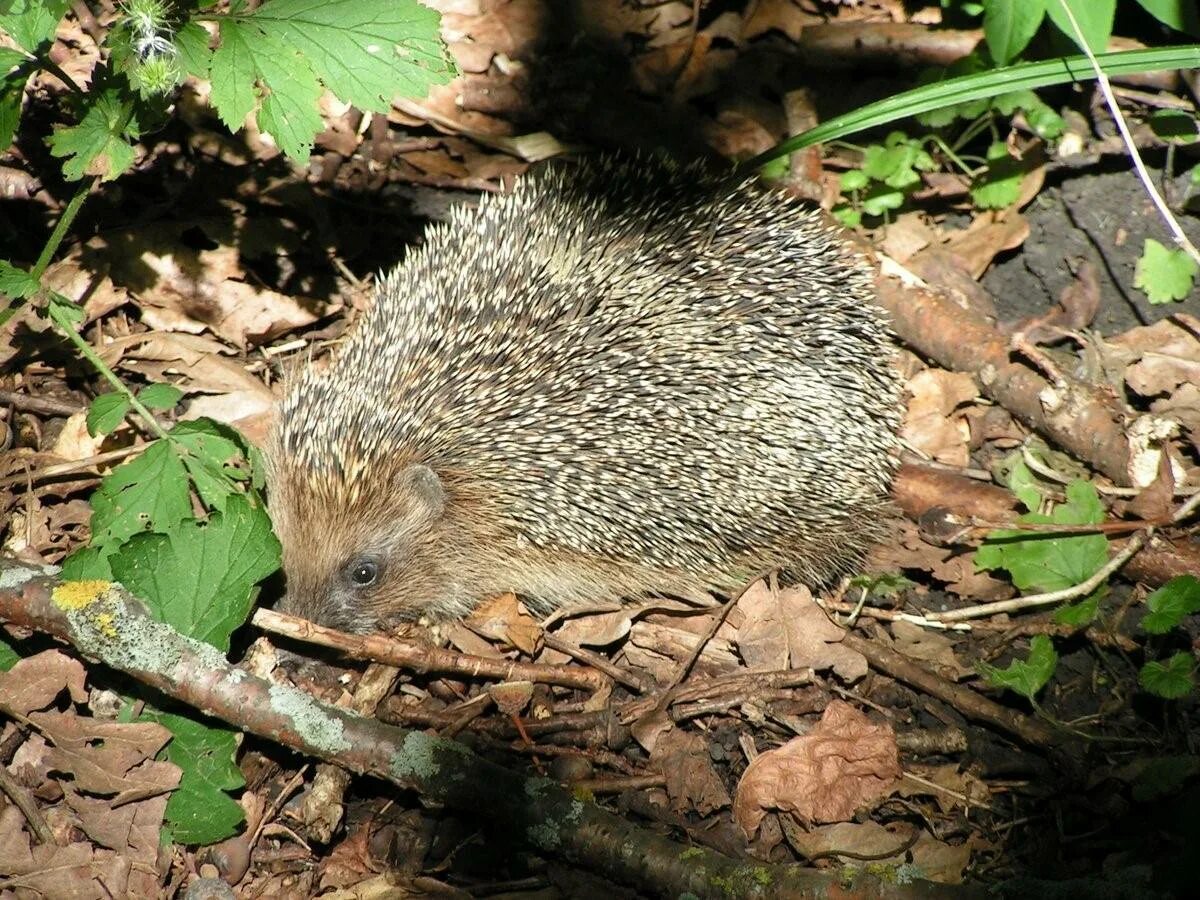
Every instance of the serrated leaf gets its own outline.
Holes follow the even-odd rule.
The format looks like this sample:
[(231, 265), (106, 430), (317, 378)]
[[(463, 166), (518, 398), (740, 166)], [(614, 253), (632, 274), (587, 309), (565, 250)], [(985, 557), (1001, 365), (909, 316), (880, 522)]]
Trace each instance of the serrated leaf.
[(881, 183), (876, 183), (865, 194), (862, 199), (862, 208), (868, 215), (879, 216), (890, 210), (899, 209), (904, 204), (905, 195), (903, 191), (890, 188)]
[(236, 763), (237, 733), (228, 729), (212, 727), (183, 716), (148, 710), (141, 713), (140, 720), (157, 722), (171, 731), (173, 738), (164, 751), (167, 759), (179, 767), (183, 773), (179, 786), (172, 794), (167, 804), (166, 817), (174, 841), (181, 844), (208, 845), (233, 835), (244, 820), (244, 809), (227, 793), (245, 785), (244, 778)]
[(49, 297), (47, 307), (47, 314), (53, 322), (65, 331), (73, 331), (86, 320), (86, 312), (83, 307), (60, 294), (52, 292)]
[(39, 282), (27, 271), (16, 267), (5, 261), (0, 260), (0, 294), (11, 299), (21, 299), (31, 296), (40, 288)]
[(154, 383), (142, 388), (137, 395), (139, 401), (148, 408), (154, 410), (170, 410), (183, 398), (183, 392), (175, 386), (163, 383)]
[(1178, 626), (1186, 616), (1200, 612), (1200, 580), (1191, 575), (1182, 575), (1172, 579), (1149, 595), (1145, 601), (1150, 612), (1142, 619), (1141, 626), (1144, 631), (1153, 634), (1163, 634)]
[(27, 76), (23, 70), (0, 78), (0, 152), (7, 150), (11, 144), (20, 120), (24, 87), (27, 80)]
[(134, 148), (129, 141), (138, 131), (134, 118), (134, 102), (130, 93), (110, 86), (101, 90), (93, 90), (83, 96), (84, 112), (78, 125), (59, 128), (47, 140), (53, 156), (64, 159), (63, 172), (70, 180), (78, 180), (90, 175), (99, 176), (102, 181), (114, 180), (130, 167), (134, 158)]
[(1009, 689), (1032, 701), (1053, 675), (1056, 668), (1058, 658), (1050, 638), (1044, 635), (1036, 635), (1031, 639), (1029, 657), (1025, 660), (1014, 660), (1007, 668), (1002, 670), (985, 663), (979, 663), (980, 670), (992, 685)]
[(59, 22), (64, 17), (70, 0), (9, 0), (0, 6), (4, 10), (0, 15), (0, 30), (6, 33), (22, 48), (33, 53), (45, 42), (49, 41), (53, 38)]
[(1112, 32), (1116, 5), (1116, 0), (1047, 0), (1046, 13), (1060, 31), (1078, 45), (1080, 45), (1079, 36), (1062, 6), (1063, 2), (1069, 7), (1087, 46), (1094, 53), (1100, 53), (1105, 51)]
[(856, 228), (861, 224), (862, 218), (861, 212), (848, 205), (834, 206), (830, 214), (844, 227), (850, 229)]
[(1192, 290), (1198, 267), (1196, 262), (1183, 250), (1170, 250), (1158, 241), (1149, 238), (1145, 240), (1143, 253), (1136, 264), (1134, 285), (1145, 292), (1151, 304), (1162, 304), (1185, 299)]
[(279, 567), (280, 549), (263, 506), (253, 506), (243, 494), (229, 497), (222, 512), (214, 513), (206, 524), (191, 519), (172, 528), (169, 533), (141, 535), (125, 544), (110, 559), (114, 576), (145, 601), (157, 617), (187, 635), (227, 651), (231, 634), (245, 621), (252, 605), (257, 583)]
[(1174, 655), (1164, 663), (1157, 661), (1147, 662), (1139, 672), (1139, 682), (1146, 691), (1165, 699), (1177, 699), (1189, 694), (1194, 689), (1194, 663), (1191, 653), (1181, 652)]
[(997, 65), (1006, 65), (1022, 52), (1037, 31), (1044, 17), (1046, 0), (985, 0), (983, 27), (988, 49)]
[(337, 97), (362, 109), (386, 112), (395, 93), (422, 98), (433, 85), (447, 83), (454, 73), (439, 39), (440, 17), (437, 12), (412, 0), (269, 0), (248, 16), (268, 35), (300, 52), (320, 79)]
[(258, 75), (251, 46), (255, 33), (242, 27), (234, 19), (222, 18), (219, 25), (220, 44), (213, 54), (211, 65), (211, 100), (219, 118), (232, 132), (240, 130), (246, 117), (255, 110), (257, 99), (254, 83)]
[(185, 72), (201, 79), (210, 80), (213, 51), (209, 48), (210, 36), (207, 30), (197, 22), (188, 20), (175, 34), (173, 42), (178, 53), (178, 61)]
[[(989, 533), (976, 553), (975, 563), (977, 570), (1004, 569), (1009, 572), (1014, 584), (1023, 591), (1050, 591), (1068, 588), (1085, 581), (1107, 562), (1107, 539), (1101, 534), (1054, 536), (1043, 533), (1014, 530), (1002, 530)], [(1076, 480), (1066, 487), (1067, 502), (1058, 505), (1050, 516), (1032, 513), (1021, 516), (1019, 521), (1031, 524), (1082, 525), (1101, 523), (1105, 512), (1094, 487), (1086, 481)]]
[(203, 503), (210, 509), (219, 510), (224, 508), (225, 501), (235, 494), (235, 482), (244, 482), (250, 477), (249, 473), (235, 464), (243, 459), (243, 451), (237, 440), (222, 431), (226, 427), (207, 419), (180, 423), (172, 429), (171, 436), (188, 451), (182, 460)]
[(304, 160), (310, 155), (315, 136), (324, 127), (317, 106), (321, 93), (321, 86), (306, 62), (293, 47), (270, 40), (261, 40), (258, 46), (272, 48), (255, 58), (261, 79), (269, 89), (262, 99), (258, 115), (259, 128), (270, 134), (283, 152), (292, 159)]
[(86, 424), (89, 435), (107, 434), (119, 427), (130, 408), (130, 402), (126, 395), (115, 391), (98, 395), (91, 403), (86, 418)]
[(841, 174), (839, 179), (841, 192), (849, 192), (865, 188), (869, 183), (869, 178), (866, 173), (859, 169), (851, 169)]
[(147, 531), (166, 532), (192, 516), (185, 469), (178, 456), (168, 443), (160, 440), (149, 445), (141, 455), (122, 464), (105, 477), (91, 499), (93, 510), (91, 524), (93, 545), (108, 547), (119, 545), (134, 535)]

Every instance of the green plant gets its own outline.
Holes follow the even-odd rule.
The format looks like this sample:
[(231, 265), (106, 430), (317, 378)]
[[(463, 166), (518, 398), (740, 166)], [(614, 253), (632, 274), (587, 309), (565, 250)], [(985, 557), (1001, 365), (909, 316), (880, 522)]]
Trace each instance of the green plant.
[[(98, 67), (86, 92), (49, 58), (55, 31), (69, 0), (12, 0), (0, 4), (0, 29), (17, 47), (0, 49), (0, 150), (8, 147), (19, 124), (24, 85), (36, 71), (51, 71), (71, 88), (66, 108), (72, 123), (58, 125), (47, 141), (67, 180), (81, 181), (36, 262), (27, 269), (0, 259), (0, 289), (10, 300), (0, 319), (8, 318), (22, 302), (33, 304), (113, 389), (94, 398), (86, 422), (91, 434), (109, 433), (130, 417), (151, 439), (142, 453), (107, 473), (92, 497), (91, 541), (63, 562), (64, 579), (117, 579), (146, 602), (155, 617), (226, 652), (233, 633), (249, 616), (260, 582), (279, 567), (279, 551), (262, 498), (263, 477), (256, 451), (233, 429), (204, 419), (163, 427), (154, 414), (175, 407), (183, 394), (171, 384), (149, 384), (136, 391), (123, 383), (78, 333), (85, 314), (73, 301), (41, 286), (42, 277), (94, 184), (119, 178), (134, 162), (134, 144), (168, 119), (172, 91), (188, 73), (212, 81), (212, 103), (222, 121), (235, 130), (250, 116), (292, 159), (305, 160), (322, 123), (316, 105), (323, 88), (366, 110), (386, 111), (394, 92), (419, 96), (454, 73), (437, 34), (438, 15), (412, 0), (268, 0), (251, 12), (238, 0), (222, 15), (212, 14), (213, 0), (127, 0), (104, 39), (108, 62)], [(244, 814), (228, 792), (242, 786), (235, 760), (236, 735), (230, 730), (145, 704), (135, 716), (164, 724), (174, 735), (164, 754), (183, 769), (182, 781), (167, 805), (167, 822), (175, 841), (208, 844), (234, 833)], [(13, 650), (0, 643), (0, 665), (12, 665)], [(132, 697), (124, 717), (135, 717)]]

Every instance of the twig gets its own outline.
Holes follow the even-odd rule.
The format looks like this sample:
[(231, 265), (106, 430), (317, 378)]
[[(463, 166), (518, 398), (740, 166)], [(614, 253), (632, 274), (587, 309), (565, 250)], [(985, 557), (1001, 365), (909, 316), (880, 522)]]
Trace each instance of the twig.
[(69, 416), (80, 411), (85, 407), (79, 405), (46, 398), (41, 398), (15, 391), (0, 390), (0, 404), (11, 406), (18, 410), (52, 416)]
[(0, 489), (19, 484), (33, 484), (55, 477), (116, 462), (139, 453), (146, 449), (146, 445), (137, 445), (105, 452), (80, 460), (47, 466), (43, 468), (5, 477), (0, 479)]
[(524, 680), (536, 683), (551, 684), (591, 691), (606, 689), (609, 683), (606, 674), (585, 667), (528, 663), (474, 656), (381, 635), (350, 635), (271, 610), (257, 609), (252, 620), (255, 626), (267, 631), (338, 650), (350, 658), (371, 660), (422, 673), (437, 672), (508, 681)]
[(25, 789), (15, 782), (3, 767), (0, 767), (0, 789), (20, 811), (33, 831), (39, 843), (51, 845), (57, 844), (55, 836), (32, 798)]
[(543, 641), (545, 646), (558, 651), (603, 672), (615, 681), (628, 687), (640, 694), (646, 693), (653, 686), (647, 679), (634, 672), (622, 668), (601, 655), (563, 640), (548, 632), (543, 632)]
[(1145, 190), (1172, 234), (1174, 242), (1200, 265), (1200, 253), (1187, 237), (1179, 223), (1159, 193), (1138, 151), (1127, 123), (1118, 103), (1108, 78), (1101, 67), (1086, 40), (1069, 4), (1063, 0), (1056, 0), (1072, 25), (1074, 36), (1093, 68), (1098, 84), (1125, 144), (1137, 174)]

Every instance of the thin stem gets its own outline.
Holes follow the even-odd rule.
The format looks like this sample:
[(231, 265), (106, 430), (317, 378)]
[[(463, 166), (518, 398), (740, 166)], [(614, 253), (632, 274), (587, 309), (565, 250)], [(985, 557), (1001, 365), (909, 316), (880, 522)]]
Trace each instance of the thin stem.
[(1068, 3), (1063, 0), (1057, 0), (1071, 23), (1075, 38), (1092, 66), (1099, 86), (1108, 107), (1113, 116), (1139, 178), (1151, 200), (1172, 234), (1175, 244), (1189, 254), (1200, 265), (1200, 252), (1189, 240), (1171, 211), (1154, 185), (1137, 148), (1125, 118), (1120, 109), (1108, 78), (1088, 44)]
[(30, 273), (33, 278), (39, 281), (48, 267), (80, 209), (97, 180), (94, 178), (88, 181), (81, 183), (65, 209)]

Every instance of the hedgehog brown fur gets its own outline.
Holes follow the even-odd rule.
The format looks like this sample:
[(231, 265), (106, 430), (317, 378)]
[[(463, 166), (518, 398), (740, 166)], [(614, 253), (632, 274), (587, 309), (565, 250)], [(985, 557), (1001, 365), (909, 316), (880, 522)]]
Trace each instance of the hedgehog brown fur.
[(403, 619), (460, 616), (488, 595), (513, 590), (541, 608), (657, 593), (694, 596), (710, 589), (728, 590), (757, 572), (777, 567), (800, 579), (820, 582), (856, 564), (885, 521), (900, 405), (890, 334), (872, 299), (870, 275), (817, 213), (754, 185), (659, 161), (607, 158), (545, 168), (520, 180), (512, 194), (483, 197), (477, 209), (459, 208), (378, 287), (375, 301), (324, 372), (309, 366), (289, 383), (267, 450), (271, 510), (283, 547), (288, 611), (355, 631)]

